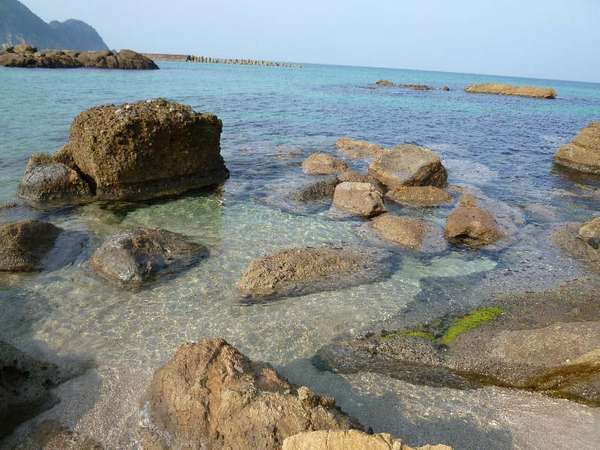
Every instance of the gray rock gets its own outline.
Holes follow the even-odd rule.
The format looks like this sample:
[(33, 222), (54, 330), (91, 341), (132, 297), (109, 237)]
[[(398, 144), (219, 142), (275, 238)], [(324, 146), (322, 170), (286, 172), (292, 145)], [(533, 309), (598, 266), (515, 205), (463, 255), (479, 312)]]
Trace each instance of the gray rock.
[(169, 275), (192, 265), (202, 258), (208, 256), (208, 249), (201, 244), (190, 242), (182, 235), (163, 230), (140, 228), (112, 235), (93, 254), (91, 258), (91, 266), (94, 271), (107, 280), (127, 288), (135, 289), (160, 276)]

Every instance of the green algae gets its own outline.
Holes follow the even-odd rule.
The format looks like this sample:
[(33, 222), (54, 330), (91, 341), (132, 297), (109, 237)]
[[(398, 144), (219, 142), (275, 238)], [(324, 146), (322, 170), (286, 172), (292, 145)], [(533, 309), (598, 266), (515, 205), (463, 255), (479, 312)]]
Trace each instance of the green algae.
[(430, 333), (426, 331), (422, 330), (405, 330), (401, 331), (390, 332), (380, 337), (380, 340), (384, 342), (392, 339), (399, 336), (417, 337), (433, 341), (435, 340), (435, 337)]
[(439, 340), (439, 343), (446, 345), (450, 344), (461, 334), (478, 327), (499, 317), (504, 311), (498, 307), (483, 307), (475, 310), (463, 317), (456, 319)]

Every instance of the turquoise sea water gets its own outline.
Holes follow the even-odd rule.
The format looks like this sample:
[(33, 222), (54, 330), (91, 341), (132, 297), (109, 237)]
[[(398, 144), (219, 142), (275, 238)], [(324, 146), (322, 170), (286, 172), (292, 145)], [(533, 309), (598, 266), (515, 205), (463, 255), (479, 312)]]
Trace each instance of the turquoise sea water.
[[(208, 336), (223, 336), (253, 358), (269, 361), (293, 381), (335, 396), (342, 407), (376, 431), (388, 431), (413, 444), (444, 441), (459, 448), (536, 448), (551, 443), (561, 449), (576, 441), (580, 448), (592, 448), (600, 439), (600, 412), (572, 402), (497, 387), (466, 392), (417, 386), (370, 374), (342, 376), (316, 371), (309, 359), (320, 347), (341, 334), (354, 334), (387, 321), (408, 323), (475, 306), (494, 293), (546, 287), (581, 274), (581, 268), (549, 245), (549, 233), (558, 223), (586, 220), (600, 210), (599, 179), (577, 177), (553, 167), (552, 154), (590, 121), (600, 119), (600, 84), (384, 69), (306, 65), (303, 69), (281, 69), (241, 66), (162, 63), (160, 72), (0, 69), (0, 202), (11, 201), (29, 155), (38, 152), (53, 152), (67, 141), (69, 124), (80, 111), (98, 104), (166, 97), (218, 115), (223, 121), (222, 151), (232, 178), (216, 193), (195, 193), (175, 200), (133, 205), (89, 205), (78, 209), (45, 213), (0, 209), (0, 221), (39, 215), (73, 232), (61, 246), (80, 249), (72, 263), (38, 275), (0, 275), (0, 337), (39, 357), (76, 367), (83, 360), (93, 368), (58, 389), (59, 404), (43, 416), (58, 419), (102, 441), (109, 448), (136, 448), (134, 429), (143, 418), (143, 391), (152, 373), (181, 342)], [(437, 150), (449, 171), (450, 182), (471, 189), (488, 200), (516, 231), (513, 245), (500, 252), (473, 252), (451, 248), (430, 257), (394, 249), (376, 239), (362, 221), (335, 216), (324, 203), (305, 207), (290, 202), (289, 195), (306, 177), (301, 174), (300, 162), (315, 150), (336, 154), (334, 143), (341, 135), (364, 139), (388, 146), (410, 141)], [(380, 283), (251, 306), (241, 305), (234, 285), (252, 258), (286, 247), (315, 245), (328, 242), (377, 246), (393, 251), (399, 268), (391, 278)], [(136, 225), (161, 227), (185, 234), (211, 247), (211, 258), (196, 267), (137, 294), (106, 286), (88, 273), (87, 257), (108, 233)], [(468, 84), (487, 81), (549, 86), (558, 90), (554, 101), (466, 94), (462, 90)], [(400, 83), (424, 83), (435, 87), (450, 86), (450, 92), (371, 88), (382, 77)], [(404, 211), (443, 224), (448, 208), (429, 211)], [(359, 169), (366, 169), (366, 163), (352, 162)]]

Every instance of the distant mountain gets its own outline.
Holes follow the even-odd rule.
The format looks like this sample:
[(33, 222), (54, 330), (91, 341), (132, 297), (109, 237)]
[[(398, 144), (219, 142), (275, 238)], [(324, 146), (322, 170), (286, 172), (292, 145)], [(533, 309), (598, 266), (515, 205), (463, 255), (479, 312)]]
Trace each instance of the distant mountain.
[(0, 46), (10, 46), (25, 43), (41, 49), (65, 49), (87, 51), (107, 50), (109, 48), (94, 28), (82, 21), (71, 19), (64, 22), (53, 21), (48, 24), (17, 0), (0, 0)]

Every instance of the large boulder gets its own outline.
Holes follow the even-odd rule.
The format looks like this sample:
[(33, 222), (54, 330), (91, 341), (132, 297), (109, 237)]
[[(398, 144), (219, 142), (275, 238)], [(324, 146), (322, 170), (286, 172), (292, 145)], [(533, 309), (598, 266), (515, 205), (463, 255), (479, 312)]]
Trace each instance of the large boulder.
[(487, 384), (531, 390), (600, 405), (600, 310), (597, 305), (598, 280), (590, 279), (575, 283), (568, 283), (556, 289), (537, 293), (509, 293), (489, 304), (463, 314), (454, 314), (408, 328), (381, 331), (367, 334), (357, 339), (342, 339), (321, 349), (315, 361), (323, 367), (342, 372), (373, 371), (418, 384), (472, 388)]
[(25, 354), (7, 343), (0, 341), (0, 440), (5, 436), (11, 433), (17, 425), (33, 417), (52, 406), (55, 402), (50, 393), (49, 389), (63, 381), (63, 376), (55, 365), (39, 361)]
[(368, 218), (376, 216), (385, 212), (385, 207), (383, 201), (383, 197), (380, 191), (376, 189), (371, 183), (349, 182), (342, 182), (336, 186), (333, 198), (333, 205), (337, 208)]
[(295, 296), (322, 291), (326, 291), (378, 281), (387, 277), (391, 270), (389, 256), (383, 252), (377, 252), (366, 249), (358, 249), (338, 248), (330, 246), (325, 246), (314, 248), (296, 248), (285, 250), (259, 258), (251, 262), (238, 283), (238, 288), (244, 297), (254, 300), (269, 299), (288, 296)]
[(587, 127), (582, 129), (572, 142), (561, 147), (554, 157), (555, 163), (568, 168), (587, 173), (596, 174), (600, 174), (600, 122), (592, 122)]
[(357, 430), (334, 431), (332, 430), (323, 430), (319, 431), (304, 432), (297, 435), (286, 438), (283, 444), (282, 450), (453, 450), (445, 445), (427, 445), (416, 448), (411, 447), (387, 433), (375, 434), (370, 434)]
[(600, 216), (585, 223), (579, 228), (578, 233), (578, 237), (595, 249), (598, 250), (600, 249)]
[(50, 155), (34, 155), (29, 161), (23, 177), (18, 187), (17, 195), (32, 205), (43, 207), (55, 205), (74, 204), (82, 203), (93, 200), (92, 188), (76, 171), (62, 163), (54, 161)]
[[(102, 106), (93, 108), (76, 117), (71, 127), (69, 142), (55, 155), (30, 164), (35, 170), (33, 180), (28, 170), (19, 190), (24, 199), (49, 198), (53, 200), (64, 199), (66, 203), (75, 203), (81, 200), (90, 200), (90, 191), (94, 200), (139, 200), (162, 196), (180, 194), (190, 190), (221, 183), (227, 179), (229, 173), (220, 154), (221, 121), (215, 115), (196, 113), (188, 106), (160, 99), (131, 104)], [(73, 198), (80, 191), (83, 199)], [(82, 181), (88, 185), (88, 189), (82, 188)], [(70, 168), (73, 172), (65, 171), (64, 166)]]
[(447, 172), (443, 165), (439, 156), (431, 150), (426, 148), (410, 144), (397, 146), (386, 152), (373, 161), (369, 167), (369, 174), (375, 177), (390, 189), (402, 186), (430, 186), (442, 187), (446, 185), (447, 179)]
[(344, 137), (337, 140), (336, 145), (337, 149), (345, 155), (346, 157), (354, 159), (367, 158), (372, 158), (380, 156), (385, 151), (381, 146), (362, 140), (356, 140), (346, 137)]
[(553, 99), (556, 97), (556, 93), (554, 89), (541, 87), (519, 86), (514, 86), (506, 84), (492, 83), (488, 83), (486, 84), (477, 84), (469, 86), (464, 90), (468, 93), (489, 94), (512, 96), (517, 96), (538, 98), (547, 99)]
[(303, 162), (302, 166), (304, 173), (311, 175), (328, 175), (340, 173), (348, 169), (347, 164), (343, 161), (325, 153), (313, 153)]
[(150, 59), (143, 55), (130, 50), (123, 50), (119, 52), (105, 51), (92, 51), (88, 52), (53, 50), (39, 52), (34, 48), (27, 46), (23, 47), (17, 46), (11, 51), (0, 52), (0, 66), (30, 68), (44, 68), (48, 69), (59, 68), (83, 68), (137, 70), (157, 70), (158, 66)]
[(345, 430), (360, 426), (337, 408), (334, 399), (313, 394), (308, 388), (291, 385), (267, 364), (252, 361), (222, 339), (212, 339), (181, 345), (173, 357), (161, 368), (155, 372), (150, 388), (150, 407), (151, 417), (160, 437), (169, 434), (170, 440), (168, 448), (205, 449), (246, 449), (279, 450), (286, 438), (305, 431), (324, 430)]
[(452, 197), (445, 191), (435, 186), (398, 186), (386, 193), (386, 197), (399, 204), (406, 206), (429, 207), (439, 206), (450, 203), (452, 201)]
[(161, 276), (170, 275), (192, 265), (208, 254), (207, 248), (201, 244), (190, 242), (182, 235), (163, 230), (155, 229), (138, 228), (133, 230), (118, 233), (108, 238), (93, 254), (90, 261), (92, 269), (102, 277), (112, 282), (127, 288), (139, 288), (145, 283)]
[(461, 197), (459, 206), (453, 210), (447, 219), (445, 227), (445, 236), (451, 242), (467, 245), (473, 247), (479, 247), (489, 245), (494, 243), (504, 236), (497, 221), (492, 213), (477, 206), (477, 201), (470, 194), (466, 194)]
[(62, 230), (59, 228), (49, 223), (33, 220), (22, 221), (5, 224), (0, 226), (0, 271), (17, 272), (30, 272), (42, 269), (42, 261), (44, 256), (52, 249), (57, 238)]

